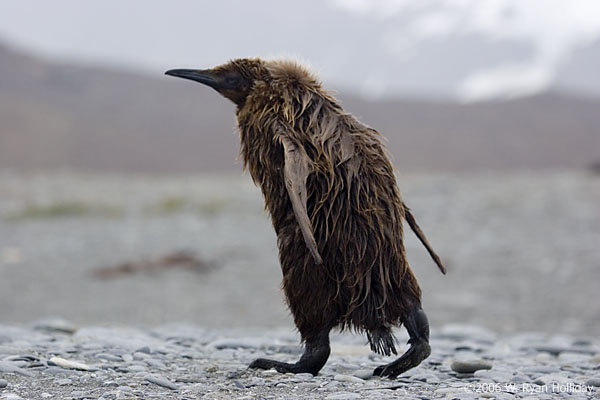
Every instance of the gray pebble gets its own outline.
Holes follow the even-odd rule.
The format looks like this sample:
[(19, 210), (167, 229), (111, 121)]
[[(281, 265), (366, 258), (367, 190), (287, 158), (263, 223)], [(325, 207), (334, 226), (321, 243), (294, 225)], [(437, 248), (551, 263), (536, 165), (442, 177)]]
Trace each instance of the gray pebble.
[(363, 380), (365, 380), (373, 378), (373, 369), (358, 369), (360, 370), (353, 371), (352, 375)]
[(145, 361), (149, 366), (158, 368), (163, 369), (165, 368), (165, 364), (162, 361), (151, 358), (147, 359)]
[(147, 371), (147, 368), (145, 366), (137, 364), (133, 364), (135, 365), (130, 365), (126, 368), (130, 371), (135, 372), (142, 372)]
[(334, 380), (342, 382), (357, 383), (363, 384), (365, 381), (362, 379), (354, 376), (339, 374), (338, 374), (334, 376)]
[(333, 394), (332, 394), (325, 397), (325, 399), (332, 400), (350, 400), (359, 399), (363, 396), (361, 394), (348, 392), (341, 392)]
[(137, 353), (142, 353), (150, 355), (152, 352), (149, 346), (144, 346), (134, 351)]
[(459, 373), (473, 373), (478, 370), (491, 369), (493, 365), (489, 362), (484, 360), (456, 360), (452, 362), (451, 367), (452, 370)]
[(250, 349), (260, 347), (264, 342), (263, 340), (238, 338), (235, 339), (229, 338), (215, 340), (206, 346), (214, 348), (221, 350), (222, 349)]
[(160, 375), (153, 375), (151, 374), (146, 376), (143, 378), (147, 381), (155, 384), (172, 390), (176, 390), (179, 389), (179, 386)]
[(148, 353), (142, 352), (136, 351), (138, 352), (133, 353), (133, 359), (136, 360), (143, 360), (147, 359), (151, 357)]
[(15, 393), (4, 393), (0, 398), (2, 400), (21, 400), (24, 399)]
[(8, 386), (8, 382), (6, 380), (2, 379), (0, 379), (0, 388), (6, 388)]
[(600, 377), (592, 377), (586, 381), (585, 385), (589, 386), (600, 387)]
[(311, 380), (315, 377), (312, 374), (308, 373), (302, 373), (298, 374), (295, 374), (295, 378), (300, 379), (298, 380), (306, 381)]
[(34, 329), (39, 330), (51, 332), (55, 332), (71, 334), (75, 333), (77, 331), (77, 327), (70, 322), (61, 318), (50, 318), (46, 319), (40, 320), (34, 323)]
[(117, 362), (122, 362), (123, 360), (120, 356), (112, 355), (114, 354), (103, 353), (99, 353), (94, 356), (97, 358), (103, 360)]
[(546, 385), (546, 382), (540, 378), (536, 378), (538, 379), (535, 379), (533, 383), (537, 385), (542, 386)]
[(50, 366), (43, 371), (45, 375), (46, 374), (52, 374), (57, 375), (62, 374), (62, 375), (71, 373), (69, 372), (71, 371), (55, 366)]
[(72, 385), (73, 383), (73, 381), (72, 380), (68, 378), (63, 378), (65, 379), (60, 379), (56, 380), (56, 383), (59, 385), (63, 386), (68, 385)]
[(23, 369), (11, 362), (1, 361), (0, 362), (0, 372), (10, 373), (14, 373), (30, 377), (33, 376), (33, 373), (24, 369)]
[(301, 382), (296, 385), (298, 388), (307, 389), (312, 389), (320, 386), (321, 385), (317, 382)]

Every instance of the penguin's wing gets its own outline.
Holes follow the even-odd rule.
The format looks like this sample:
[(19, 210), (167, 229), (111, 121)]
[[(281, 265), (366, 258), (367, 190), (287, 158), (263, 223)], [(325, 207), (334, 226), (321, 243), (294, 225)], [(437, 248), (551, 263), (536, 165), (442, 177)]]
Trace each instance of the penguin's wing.
[(292, 204), (293, 210), (297, 221), (299, 225), (305, 242), (313, 257), (316, 264), (322, 264), (322, 259), (318, 251), (313, 232), (312, 224), (307, 212), (307, 192), (306, 183), (310, 170), (309, 159), (302, 149), (289, 138), (283, 135), (280, 137), (284, 150), (284, 173), (285, 185)]

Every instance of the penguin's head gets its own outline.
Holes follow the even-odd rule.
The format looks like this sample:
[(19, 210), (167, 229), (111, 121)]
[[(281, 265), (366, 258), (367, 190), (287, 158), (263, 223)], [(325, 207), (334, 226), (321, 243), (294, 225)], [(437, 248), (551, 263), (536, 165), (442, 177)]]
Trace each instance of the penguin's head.
[(233, 60), (225, 64), (209, 69), (174, 69), (164, 72), (168, 75), (196, 81), (211, 87), (234, 103), (239, 107), (242, 107), (256, 80), (268, 80), (269, 74), (264, 61), (257, 59), (242, 58)]

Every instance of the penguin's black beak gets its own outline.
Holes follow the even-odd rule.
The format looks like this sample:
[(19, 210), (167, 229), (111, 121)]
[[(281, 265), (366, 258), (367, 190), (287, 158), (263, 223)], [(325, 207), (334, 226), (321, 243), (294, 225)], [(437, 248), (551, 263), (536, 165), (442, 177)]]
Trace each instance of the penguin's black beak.
[(168, 75), (191, 80), (204, 84), (212, 88), (239, 106), (243, 105), (250, 89), (252, 85), (252, 81), (243, 77), (238, 71), (232, 68), (217, 68), (213, 69), (200, 70), (186, 69), (174, 69), (166, 71), (165, 74)]
[(212, 70), (203, 70), (181, 69), (172, 69), (165, 72), (166, 75), (168, 75), (185, 79), (196, 81), (216, 89), (223, 87), (223, 80), (216, 76)]

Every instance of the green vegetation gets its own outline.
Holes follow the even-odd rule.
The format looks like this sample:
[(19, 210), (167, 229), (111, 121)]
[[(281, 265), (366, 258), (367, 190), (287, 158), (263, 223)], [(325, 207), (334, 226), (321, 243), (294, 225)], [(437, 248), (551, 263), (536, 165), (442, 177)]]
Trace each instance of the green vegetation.
[(153, 208), (153, 211), (158, 214), (170, 214), (184, 211), (185, 209), (189, 207), (188, 201), (184, 197), (178, 196), (171, 196), (163, 199), (157, 206)]
[(198, 202), (189, 200), (182, 196), (168, 196), (163, 199), (156, 205), (147, 209), (148, 213), (162, 215), (186, 212), (192, 212), (204, 215), (214, 215), (224, 211), (228, 205), (226, 200), (219, 198), (204, 199)]
[[(67, 200), (44, 204), (29, 204), (25, 205), (19, 210), (12, 213), (7, 213), (0, 216), (7, 220), (21, 220), (51, 218), (84, 217), (110, 217), (115, 218), (123, 216), (126, 211), (114, 206), (82, 202), (84, 201)], [(148, 215), (168, 215), (185, 212), (198, 214), (204, 216), (213, 216), (225, 211), (230, 205), (226, 199), (218, 198), (211, 198), (198, 201), (193, 201), (182, 196), (168, 196), (159, 201), (157, 204), (146, 207), (140, 211)]]
[(44, 205), (34, 204), (28, 205), (19, 211), (15, 213), (7, 215), (6, 218), (10, 220), (45, 218), (74, 217), (90, 216), (117, 217), (122, 215), (122, 211), (114, 207), (106, 205), (101, 205), (85, 203), (80, 201), (62, 201)]

